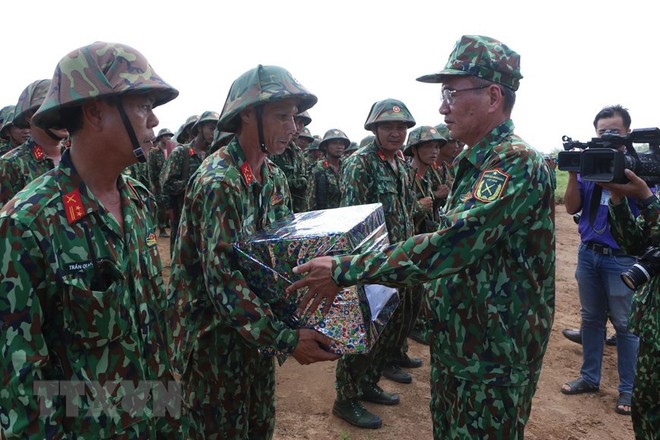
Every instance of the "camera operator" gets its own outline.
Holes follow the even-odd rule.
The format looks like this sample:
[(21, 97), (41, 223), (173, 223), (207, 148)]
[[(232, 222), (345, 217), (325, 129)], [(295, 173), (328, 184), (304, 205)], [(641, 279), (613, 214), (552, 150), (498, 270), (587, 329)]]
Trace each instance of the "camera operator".
[[(633, 296), (629, 329), (639, 337), (639, 350), (633, 394), (632, 419), (636, 439), (660, 439), (660, 411), (658, 406), (660, 401), (660, 294), (660, 263), (657, 251), (660, 244), (660, 203), (645, 182), (629, 170), (625, 170), (625, 175), (631, 182), (624, 184), (600, 184), (612, 193), (609, 206), (611, 233), (614, 238), (628, 254), (644, 255), (638, 262), (648, 273), (650, 280), (644, 284), (645, 278), (641, 279)], [(626, 196), (636, 199), (640, 212), (636, 219)], [(648, 254), (654, 256), (647, 261)], [(652, 248), (652, 252), (647, 252), (648, 248)]]
[[(599, 391), (606, 325), (608, 314), (616, 332), (619, 381), (619, 395), (615, 408), (616, 413), (630, 415), (631, 400), (639, 338), (628, 331), (628, 318), (633, 291), (621, 280), (620, 273), (628, 271), (636, 259), (623, 251), (611, 235), (608, 214), (609, 191), (593, 182), (581, 178), (576, 172), (570, 171), (565, 197), (565, 206), (568, 213), (573, 214), (582, 211), (578, 226), (581, 242), (578, 251), (578, 260), (576, 272), (581, 309), (581, 332), (583, 347), (583, 360), (579, 377), (564, 384), (560, 391), (565, 394), (595, 393)], [(630, 131), (631, 118), (627, 110), (619, 105), (603, 108), (596, 116), (593, 123), (598, 137), (608, 134), (627, 135)], [(638, 215), (638, 210), (633, 201), (629, 202), (634, 214)]]

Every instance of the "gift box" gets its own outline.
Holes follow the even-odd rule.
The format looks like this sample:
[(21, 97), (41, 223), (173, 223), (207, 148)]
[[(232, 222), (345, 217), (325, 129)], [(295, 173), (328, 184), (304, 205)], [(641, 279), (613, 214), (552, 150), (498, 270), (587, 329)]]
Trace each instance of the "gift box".
[(322, 317), (319, 309), (310, 316), (299, 316), (296, 312), (300, 300), (306, 292), (306, 288), (287, 296), (284, 289), (302, 276), (292, 273), (294, 267), (318, 256), (353, 254), (379, 249), (389, 245), (382, 204), (372, 204), (298, 213), (274, 223), (262, 230), (234, 244), (236, 263), (249, 286), (259, 297), (270, 305), (274, 314), (291, 328), (309, 327), (315, 329), (333, 339), (333, 344), (327, 349), (338, 354), (367, 352), (372, 346), (398, 304), (399, 299), (395, 289), (379, 286), (356, 286), (344, 289), (337, 296), (326, 316)]

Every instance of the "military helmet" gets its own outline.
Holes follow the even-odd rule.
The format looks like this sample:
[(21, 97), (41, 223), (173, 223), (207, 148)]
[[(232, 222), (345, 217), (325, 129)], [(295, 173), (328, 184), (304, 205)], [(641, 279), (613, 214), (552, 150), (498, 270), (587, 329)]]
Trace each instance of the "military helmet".
[(234, 133), (220, 131), (216, 128), (214, 131), (214, 136), (211, 145), (212, 147), (218, 145), (227, 145), (231, 139), (234, 135)]
[(349, 154), (353, 152), (358, 150), (359, 148), (358, 144), (356, 142), (352, 141), (349, 145), (344, 151), (344, 154)]
[(309, 125), (312, 121), (312, 120), (308, 112), (306, 111), (304, 111), (299, 113), (293, 118), (296, 119), (302, 119), (303, 121), (303, 125), (305, 126)]
[(435, 128), (441, 136), (445, 138), (448, 142), (456, 140), (451, 137), (451, 136), (450, 132), (446, 124), (442, 123), (440, 123), (435, 126)]
[(395, 99), (388, 98), (384, 100), (375, 102), (372, 106), (364, 126), (365, 130), (370, 130), (374, 129), (376, 124), (384, 122), (404, 122), (407, 126), (409, 128), (413, 127), (416, 123), (410, 112), (404, 103)]
[(144, 56), (134, 48), (118, 43), (96, 42), (77, 49), (62, 58), (56, 67), (50, 89), (43, 103), (34, 116), (34, 123), (43, 128), (61, 127), (60, 112), (61, 108), (79, 106), (88, 100), (131, 93), (150, 93), (155, 97), (154, 107), (166, 103), (178, 96), (178, 91), (163, 80), (152, 68)]
[(309, 145), (306, 150), (307, 151), (319, 150), (320, 140), (316, 138), (314, 138), (312, 142)]
[(186, 120), (178, 129), (174, 136), (174, 140), (179, 143), (182, 143), (188, 141), (185, 139), (180, 139), (180, 136), (191, 132), (192, 126), (196, 123), (199, 116), (197, 115), (190, 115)]
[(51, 82), (49, 79), (44, 79), (31, 82), (22, 92), (15, 107), (14, 112), (13, 125), (20, 128), (28, 128), (29, 124), (26, 118), (27, 114), (35, 111), (41, 106), (45, 99)]
[(0, 109), (0, 137), (4, 137), (4, 133), (5, 129), (9, 127), (13, 124), (14, 112), (16, 105), (9, 105)]
[(170, 130), (166, 128), (161, 128), (163, 129), (160, 129), (157, 135), (155, 140), (156, 142), (160, 140), (163, 137), (168, 135), (170, 136), (174, 136), (174, 135)]
[(289, 98), (298, 98), (298, 111), (301, 113), (315, 105), (318, 98), (312, 94), (293, 77), (286, 69), (276, 66), (266, 66), (260, 65), (242, 74), (232, 84), (218, 122), (218, 129), (222, 131), (235, 132), (239, 129), (239, 113), (248, 108), (267, 103), (278, 101)]
[(368, 135), (360, 141), (359, 148), (361, 148), (369, 144), (374, 141), (375, 137), (374, 135)]
[(308, 139), (311, 141), (315, 140), (314, 139), (314, 138), (311, 134), (310, 130), (306, 127), (304, 127), (304, 128), (299, 135), (299, 138), (303, 138)]
[(202, 123), (209, 121), (211, 121), (217, 124), (220, 116), (218, 112), (212, 111), (204, 111), (194, 123), (191, 128), (191, 131), (194, 137), (198, 134), (198, 130)]
[(408, 133), (408, 139), (406, 145), (403, 150), (404, 155), (413, 156), (412, 147), (428, 142), (434, 141), (438, 141), (441, 147), (442, 146), (447, 143), (447, 139), (441, 135), (433, 126), (419, 126)]
[(319, 147), (322, 151), (326, 151), (328, 143), (332, 140), (338, 139), (343, 141), (345, 147), (348, 147), (350, 144), (350, 140), (342, 130), (336, 129), (329, 129), (325, 134), (322, 141), (320, 142)]

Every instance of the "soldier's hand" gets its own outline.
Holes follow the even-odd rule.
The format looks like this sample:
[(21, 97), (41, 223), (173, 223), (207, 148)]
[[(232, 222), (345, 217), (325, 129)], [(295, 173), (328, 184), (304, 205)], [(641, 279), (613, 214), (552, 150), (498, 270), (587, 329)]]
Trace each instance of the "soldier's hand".
[(334, 300), (336, 295), (341, 289), (334, 281), (331, 276), (332, 264), (332, 257), (319, 257), (294, 268), (293, 272), (297, 274), (306, 274), (304, 278), (295, 282), (285, 290), (289, 294), (305, 286), (309, 289), (299, 304), (298, 310), (304, 312), (300, 314), (311, 315), (318, 307), (325, 298), (325, 303), (321, 314), (326, 315)]
[(425, 197), (417, 200), (423, 210), (429, 212), (431, 212), (433, 208), (433, 199), (430, 197)]
[(439, 185), (435, 193), (436, 198), (441, 199), (446, 199), (449, 193), (450, 189), (451, 188), (447, 185)]
[(298, 342), (292, 354), (293, 356), (300, 364), (305, 365), (321, 361), (333, 361), (339, 358), (340, 356), (334, 353), (330, 353), (322, 348), (324, 346), (329, 346), (332, 342), (330, 338), (312, 329), (298, 329)]

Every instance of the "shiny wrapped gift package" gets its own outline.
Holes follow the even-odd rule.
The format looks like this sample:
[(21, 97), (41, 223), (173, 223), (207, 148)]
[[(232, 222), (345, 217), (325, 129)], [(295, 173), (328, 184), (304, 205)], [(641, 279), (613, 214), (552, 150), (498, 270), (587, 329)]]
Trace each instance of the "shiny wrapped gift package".
[(398, 305), (399, 299), (395, 289), (377, 285), (357, 286), (344, 289), (337, 296), (327, 315), (323, 318), (319, 309), (310, 316), (297, 314), (298, 304), (306, 292), (305, 288), (287, 296), (284, 289), (301, 276), (292, 273), (293, 268), (315, 257), (351, 254), (380, 249), (389, 244), (382, 207), (379, 203), (299, 213), (274, 223), (234, 245), (236, 263), (251, 289), (264, 301), (269, 304), (274, 314), (291, 328), (309, 327), (329, 336), (334, 342), (327, 350), (341, 354), (366, 352), (370, 350), (378, 336)]

